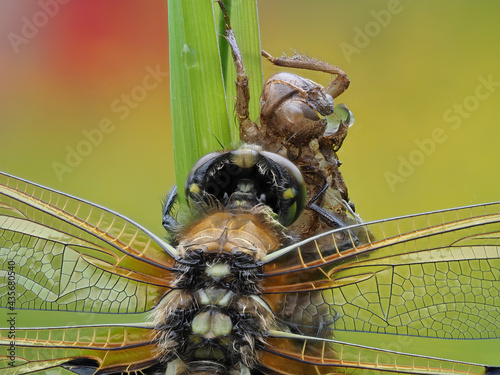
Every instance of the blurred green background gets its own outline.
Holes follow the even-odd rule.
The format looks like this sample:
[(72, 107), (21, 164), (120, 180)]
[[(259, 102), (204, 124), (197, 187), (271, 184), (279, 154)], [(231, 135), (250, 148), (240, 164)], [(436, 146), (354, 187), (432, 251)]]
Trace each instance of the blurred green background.
[[(351, 87), (337, 100), (347, 104), (354, 114), (355, 123), (339, 155), (343, 165), (341, 169), (358, 213), (367, 220), (497, 200), (500, 164), (499, 147), (500, 55), (498, 18), (500, 3), (492, 1), (443, 0), (398, 1), (264, 0), (259, 2), (262, 48), (274, 55), (296, 51), (333, 63), (346, 71), (351, 80)], [(166, 1), (107, 0), (77, 0), (44, 10), (42, 5), (55, 2), (18, 2), (13, 0), (0, 2), (0, 170), (96, 202), (126, 215), (161, 234), (161, 200), (174, 183), (169, 105), (167, 12)], [(319, 73), (304, 73), (307, 77), (326, 85), (330, 77)], [(279, 70), (264, 61), (264, 77)], [(102, 121), (108, 124), (107, 133), (95, 135)], [(89, 147), (88, 134), (94, 134), (94, 144)], [(75, 152), (82, 154), (81, 159), (76, 159)]]

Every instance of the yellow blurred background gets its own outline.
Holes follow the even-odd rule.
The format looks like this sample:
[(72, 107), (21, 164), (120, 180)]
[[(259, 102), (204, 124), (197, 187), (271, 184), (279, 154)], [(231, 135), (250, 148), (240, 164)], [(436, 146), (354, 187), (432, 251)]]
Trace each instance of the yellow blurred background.
[[(259, 4), (262, 47), (274, 55), (296, 51), (330, 62), (342, 68), (351, 79), (351, 87), (337, 100), (347, 104), (354, 114), (355, 122), (339, 155), (343, 165), (341, 169), (358, 213), (367, 220), (497, 200), (500, 164), (499, 148), (500, 58), (499, 1), (431, 0), (342, 1), (328, 0), (261, 0)], [(20, 2), (12, 0), (0, 2), (0, 170), (98, 203), (128, 216), (161, 234), (161, 200), (174, 184), (169, 103), (167, 9), (165, 0), (107, 0), (40, 1)], [(330, 77), (317, 73), (304, 73), (307, 77), (326, 85)], [(278, 70), (264, 62), (264, 77)]]

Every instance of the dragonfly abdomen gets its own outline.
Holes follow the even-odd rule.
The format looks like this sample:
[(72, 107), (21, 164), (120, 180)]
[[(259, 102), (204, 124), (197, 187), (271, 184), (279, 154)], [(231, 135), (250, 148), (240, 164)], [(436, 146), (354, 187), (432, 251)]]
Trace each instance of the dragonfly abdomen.
[(205, 372), (219, 374), (241, 373), (246, 368), (252, 369), (258, 361), (258, 352), (266, 345), (266, 334), (272, 327), (275, 320), (273, 312), (258, 295), (262, 269), (259, 262), (268, 252), (278, 248), (282, 245), (281, 234), (270, 226), (265, 224), (261, 215), (245, 210), (237, 213), (225, 212), (217, 212), (188, 227), (179, 243), (178, 249), (181, 257), (178, 261), (177, 276), (173, 284), (174, 288), (163, 300), (155, 310), (154, 318), (158, 341), (158, 349), (164, 362), (169, 366), (177, 366), (173, 373), (198, 373)]

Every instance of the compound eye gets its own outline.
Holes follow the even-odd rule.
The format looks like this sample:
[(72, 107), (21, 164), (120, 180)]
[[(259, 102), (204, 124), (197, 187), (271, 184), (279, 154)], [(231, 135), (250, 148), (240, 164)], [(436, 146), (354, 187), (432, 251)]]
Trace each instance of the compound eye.
[(278, 221), (284, 226), (292, 224), (299, 216), (305, 205), (306, 197), (306, 187), (302, 176), (298, 168), (286, 158), (274, 153), (257, 150), (251, 146), (247, 146), (234, 151), (222, 153), (218, 152), (208, 154), (199, 160), (193, 167), (187, 178), (185, 188), (188, 205), (192, 207), (210, 207), (218, 201), (222, 206), (226, 206), (231, 209), (249, 209), (261, 203), (267, 205), (276, 215)]
[(283, 188), (278, 206), (279, 212), (279, 220), (282, 225), (288, 226), (298, 219), (305, 205), (307, 196), (306, 187), (303, 177), (299, 169), (289, 160), (277, 154), (271, 153), (272, 152), (261, 151), (261, 154), (275, 163), (282, 169), (284, 181), (281, 182)]
[(194, 203), (201, 200), (201, 196), (206, 188), (204, 185), (204, 182), (206, 178), (207, 169), (213, 164), (215, 160), (221, 156), (221, 153), (217, 152), (213, 152), (204, 156), (197, 161), (192, 168), (188, 175), (186, 179), (185, 188), (186, 196), (188, 204)]

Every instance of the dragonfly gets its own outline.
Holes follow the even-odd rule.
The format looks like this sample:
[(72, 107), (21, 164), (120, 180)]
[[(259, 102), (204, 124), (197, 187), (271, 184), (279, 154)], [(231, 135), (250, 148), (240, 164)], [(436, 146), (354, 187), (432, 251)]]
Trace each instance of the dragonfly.
[[(500, 202), (439, 211), (365, 223), (353, 223), (306, 236), (297, 236), (286, 228), (300, 216), (308, 186), (299, 169), (282, 156), (250, 146), (233, 151), (209, 154), (198, 161), (188, 178), (186, 195), (191, 201), (194, 220), (179, 228), (167, 205), (163, 221), (175, 234), (174, 245), (122, 215), (95, 204), (0, 172), (0, 272), (4, 281), (0, 290), (0, 306), (6, 313), (7, 328), (0, 329), (0, 374), (309, 374), (355, 373), (377, 374), (499, 374), (496, 367), (404, 353), (337, 340), (335, 336), (362, 333), (418, 339), (468, 340), (472, 343), (500, 338), (499, 300), (500, 282), (499, 226)], [(78, 324), (66, 326), (17, 327), (16, 313), (24, 310), (96, 315), (114, 323)], [(317, 205), (315, 213), (324, 216), (325, 206)], [(136, 321), (119, 324), (121, 317)], [(221, 171), (232, 178), (222, 179)]]
[[(384, 350), (335, 340), (335, 332), (368, 332), (423, 338), (486, 340), (500, 337), (500, 324), (498, 302), (500, 286), (500, 253), (499, 248), (500, 206), (498, 202), (376, 221), (333, 230), (263, 254), (259, 262), (262, 272), (257, 291), (243, 293), (259, 301), (258, 306), (273, 318), (261, 335), (253, 369), (241, 367), (234, 373), (289, 374), (374, 373), (445, 374), (496, 374), (499, 370), (493, 367)], [(0, 177), (0, 248), (2, 283), (0, 294), (1, 307), (11, 313), (22, 310), (78, 312), (91, 314), (122, 315), (151, 312), (159, 305), (168, 307), (175, 295), (186, 291), (176, 278), (181, 261), (180, 247), (175, 248), (140, 225), (115, 212), (81, 199), (2, 173)], [(24, 328), (14, 327), (0, 329), (0, 344), (2, 348), (0, 374), (102, 374), (121, 373), (154, 374), (159, 369), (176, 374), (178, 363), (164, 364), (159, 350), (158, 325), (149, 320), (133, 323)], [(336, 247), (336, 232), (354, 230), (372, 232), (376, 240), (342, 249)], [(212, 373), (230, 373), (214, 368)]]

